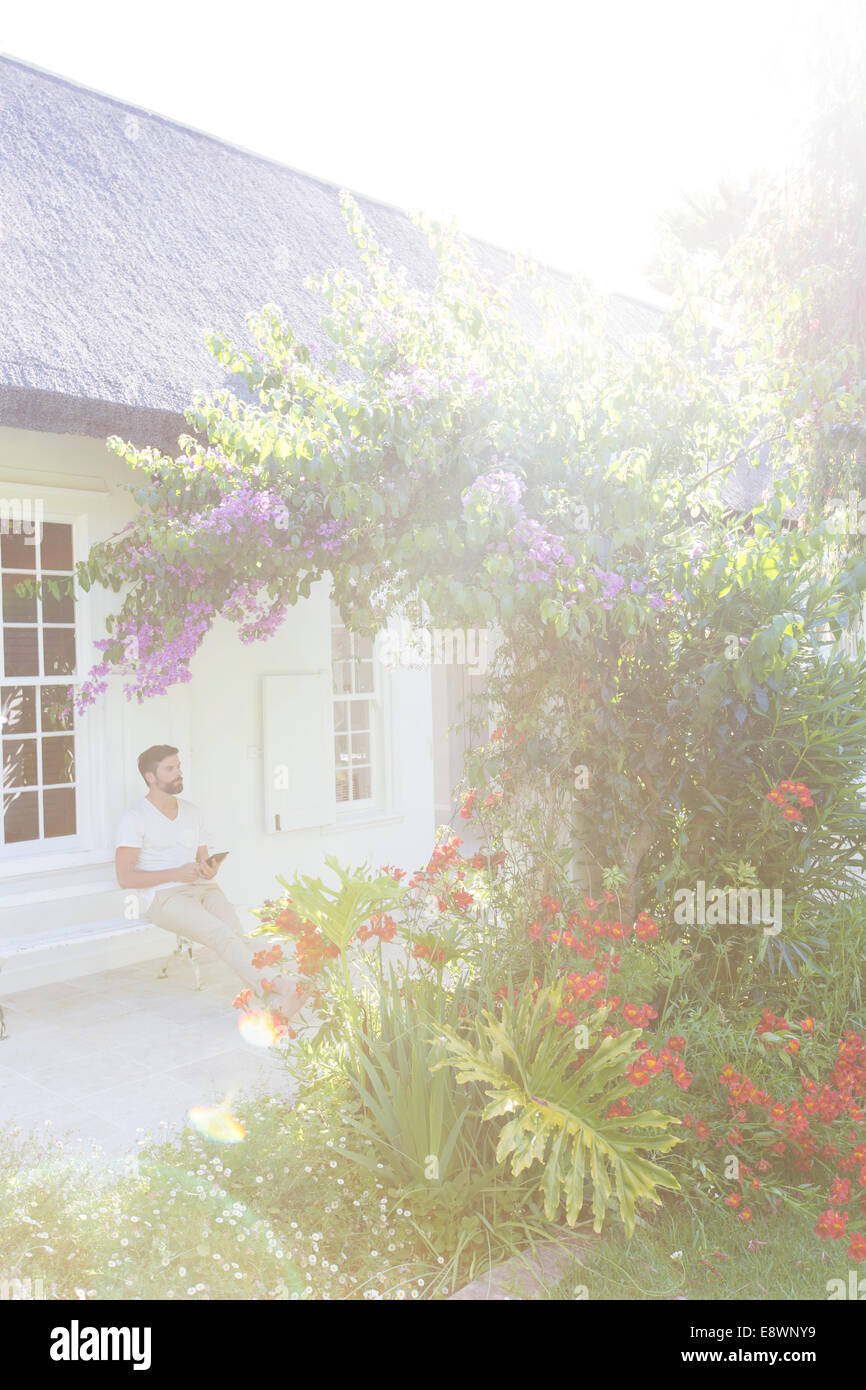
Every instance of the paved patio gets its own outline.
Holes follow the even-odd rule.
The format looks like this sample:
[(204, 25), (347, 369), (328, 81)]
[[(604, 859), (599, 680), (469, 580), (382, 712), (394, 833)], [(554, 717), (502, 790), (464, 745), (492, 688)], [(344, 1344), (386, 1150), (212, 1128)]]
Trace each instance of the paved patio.
[(145, 1133), (160, 1135), (183, 1128), (190, 1107), (224, 1100), (228, 1094), (265, 1082), (273, 1093), (291, 1097), (291, 1085), (274, 1048), (262, 1048), (244, 1040), (238, 1032), (238, 1012), (230, 1005), (240, 985), (230, 971), (210, 950), (197, 950), (202, 989), (196, 992), (191, 964), (184, 958), (170, 957), (167, 978), (159, 979), (160, 961), (152, 961), (14, 995), (4, 1004), (9, 1037), (0, 1042), (0, 1126), (11, 1122), (55, 1141), (68, 1131), (73, 1147), (89, 1151), (94, 1143), (112, 1160), (135, 1151)]

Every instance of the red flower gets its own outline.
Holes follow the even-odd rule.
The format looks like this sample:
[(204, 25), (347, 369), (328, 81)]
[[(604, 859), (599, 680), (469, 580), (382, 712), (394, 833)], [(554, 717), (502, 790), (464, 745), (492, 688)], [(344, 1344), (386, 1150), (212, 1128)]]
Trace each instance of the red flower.
[(541, 938), (543, 931), (542, 926), (540, 922), (533, 922), (528, 929), (528, 934), (531, 939), (536, 940)]
[(406, 870), (398, 869), (390, 865), (386, 865), (382, 867), (381, 873), (388, 875), (393, 878), (395, 882), (399, 882), (401, 878), (405, 877)]
[(848, 1255), (852, 1260), (858, 1263), (866, 1259), (866, 1235), (862, 1232), (851, 1233)]
[(671, 1068), (671, 1075), (675, 1085), (682, 1090), (688, 1090), (695, 1075), (691, 1072), (679, 1066)]
[(842, 1238), (845, 1234), (845, 1228), (848, 1218), (848, 1213), (839, 1211), (831, 1207), (821, 1214), (814, 1229), (815, 1233), (826, 1239), (836, 1240)]
[(672, 1051), (681, 1052), (685, 1049), (685, 1039), (680, 1036), (673, 1036), (668, 1039), (668, 1046)]
[(655, 921), (649, 917), (646, 913), (643, 912), (638, 915), (634, 928), (637, 937), (641, 940), (645, 940), (654, 938), (658, 936), (658, 927)]
[(649, 1005), (643, 1005), (639, 1007), (630, 1003), (626, 1003), (623, 1007), (623, 1015), (626, 1021), (640, 1027), (645, 1027), (650, 1020), (657, 1017), (657, 1012)]
[(624, 1097), (611, 1105), (605, 1115), (605, 1118), (623, 1117), (632, 1114), (630, 1103), (627, 1098)]

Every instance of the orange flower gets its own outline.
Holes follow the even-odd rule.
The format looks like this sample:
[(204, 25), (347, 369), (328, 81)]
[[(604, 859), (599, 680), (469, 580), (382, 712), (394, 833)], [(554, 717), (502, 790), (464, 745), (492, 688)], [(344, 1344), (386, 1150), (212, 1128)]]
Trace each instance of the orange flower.
[(848, 1250), (848, 1254), (849, 1258), (858, 1263), (866, 1259), (866, 1235), (861, 1232), (856, 1232), (851, 1234), (850, 1242)]
[(826, 1239), (836, 1240), (842, 1238), (845, 1234), (845, 1228), (848, 1218), (848, 1213), (839, 1211), (833, 1208), (829, 1208), (820, 1215), (814, 1229), (815, 1233)]

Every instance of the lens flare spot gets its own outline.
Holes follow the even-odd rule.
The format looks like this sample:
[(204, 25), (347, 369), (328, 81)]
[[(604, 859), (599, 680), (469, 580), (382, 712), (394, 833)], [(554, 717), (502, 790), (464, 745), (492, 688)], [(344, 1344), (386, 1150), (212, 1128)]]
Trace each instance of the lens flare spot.
[(191, 1108), (188, 1114), (189, 1121), (193, 1128), (207, 1137), (222, 1143), (240, 1143), (245, 1139), (246, 1129), (231, 1113), (231, 1099), (228, 1098), (218, 1106), (199, 1106)]
[(243, 1039), (250, 1044), (261, 1047), (269, 1047), (274, 1045), (280, 1036), (281, 1030), (278, 1021), (270, 1011), (266, 1010), (245, 1012), (238, 1018), (238, 1029)]

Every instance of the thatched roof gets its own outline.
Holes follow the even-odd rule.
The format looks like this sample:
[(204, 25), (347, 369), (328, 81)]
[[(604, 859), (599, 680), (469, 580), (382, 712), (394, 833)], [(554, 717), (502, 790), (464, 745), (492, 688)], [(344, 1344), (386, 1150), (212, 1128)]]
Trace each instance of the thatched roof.
[[(303, 286), (306, 277), (340, 265), (360, 275), (362, 267), (340, 211), (338, 187), (10, 58), (0, 57), (0, 146), (2, 153), (0, 284), (4, 328), (0, 336), (0, 424), (97, 436), (116, 433), (139, 442), (173, 446), (192, 392), (238, 381), (217, 364), (201, 342), (205, 329), (218, 329), (239, 342), (247, 341), (245, 314), (269, 301), (282, 305), (302, 341), (317, 341), (321, 299)], [(431, 288), (436, 263), (424, 234), (398, 208), (355, 194), (361, 210), (395, 266), (406, 265), (410, 284), (421, 290)], [(627, 296), (613, 296), (607, 302), (610, 341), (625, 351), (630, 337), (654, 331), (662, 311)], [(513, 257), (501, 249), (472, 239), (471, 247), (488, 277), (499, 284), (514, 270)], [(571, 277), (543, 269), (553, 287), (565, 294)], [(535, 312), (528, 290), (520, 317)]]

